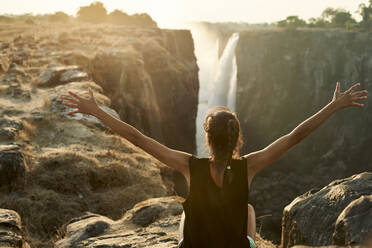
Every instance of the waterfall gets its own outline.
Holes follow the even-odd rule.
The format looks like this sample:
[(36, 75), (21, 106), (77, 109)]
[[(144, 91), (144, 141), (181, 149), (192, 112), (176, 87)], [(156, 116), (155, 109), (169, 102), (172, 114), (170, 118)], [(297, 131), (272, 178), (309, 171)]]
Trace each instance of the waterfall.
[(220, 59), (218, 58), (219, 42), (218, 38), (210, 34), (208, 30), (198, 29), (196, 26), (191, 29), (193, 35), (195, 47), (195, 52), (199, 69), (199, 100), (196, 124), (197, 131), (196, 132), (197, 155), (203, 157), (209, 155), (205, 149), (205, 133), (203, 127), (204, 119), (209, 108), (216, 106), (225, 106), (229, 107), (231, 111), (235, 111), (235, 94), (236, 96), (237, 71), (235, 51), (239, 37), (239, 33), (234, 33), (229, 39)]
[(211, 95), (208, 102), (208, 108), (216, 106), (225, 106), (229, 107), (231, 111), (235, 111), (235, 105), (236, 83), (236, 74), (237, 70), (236, 61), (235, 50), (239, 37), (239, 33), (234, 33), (229, 39), (220, 59), (216, 78), (214, 82), (210, 93)]

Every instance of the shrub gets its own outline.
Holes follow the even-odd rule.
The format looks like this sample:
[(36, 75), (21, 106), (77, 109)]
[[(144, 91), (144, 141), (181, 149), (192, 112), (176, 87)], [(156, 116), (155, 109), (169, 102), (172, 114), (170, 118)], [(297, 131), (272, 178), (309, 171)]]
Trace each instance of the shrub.
[(102, 2), (94, 2), (88, 6), (84, 6), (80, 7), (77, 16), (80, 21), (95, 23), (101, 23), (107, 20), (107, 11)]
[(48, 16), (48, 21), (53, 22), (68, 22), (70, 17), (66, 13), (59, 11), (60, 12), (55, 12), (55, 13)]

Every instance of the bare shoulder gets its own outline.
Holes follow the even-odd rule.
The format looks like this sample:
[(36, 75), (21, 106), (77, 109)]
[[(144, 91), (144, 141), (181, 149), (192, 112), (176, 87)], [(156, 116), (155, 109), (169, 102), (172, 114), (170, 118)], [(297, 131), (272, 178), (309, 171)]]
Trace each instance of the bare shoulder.
[(244, 158), (246, 161), (247, 168), (248, 170), (248, 174), (249, 172), (253, 173), (255, 162), (256, 158), (255, 160), (255, 153), (251, 153), (247, 154), (241, 157)]
[(249, 187), (256, 173), (255, 167), (256, 161), (257, 163), (255, 156), (256, 158), (255, 153), (252, 153), (242, 156), (246, 161), (247, 171), (248, 183), (248, 187)]

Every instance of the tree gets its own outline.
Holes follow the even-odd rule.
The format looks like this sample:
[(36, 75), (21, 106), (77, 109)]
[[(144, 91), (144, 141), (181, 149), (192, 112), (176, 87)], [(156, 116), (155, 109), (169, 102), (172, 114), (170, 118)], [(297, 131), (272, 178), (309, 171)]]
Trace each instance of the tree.
[(331, 27), (337, 27), (341, 28), (350, 27), (355, 24), (356, 24), (356, 21), (349, 12), (343, 9), (338, 9), (328, 8), (323, 11), (322, 16), (322, 17), (325, 21), (329, 22)]
[(132, 20), (132, 24), (139, 26), (148, 27), (157, 27), (157, 23), (147, 14), (145, 13), (141, 13), (143, 14), (135, 14), (131, 16)]
[(55, 14), (51, 14), (48, 16), (48, 20), (51, 22), (68, 22), (70, 17), (65, 13), (60, 11), (58, 12), (53, 13)]
[(368, 6), (364, 4), (360, 4), (359, 7), (359, 12), (362, 17), (361, 26), (364, 28), (372, 28), (372, 0), (369, 0), (369, 4)]
[(331, 22), (332, 17), (337, 13), (337, 10), (329, 7), (330, 8), (327, 8), (322, 12), (321, 17), (323, 19), (326, 21)]
[(94, 23), (100, 23), (106, 21), (107, 17), (107, 11), (102, 2), (94, 2), (88, 6), (84, 6), (80, 7), (77, 16), (80, 21), (82, 21)]
[(291, 29), (295, 29), (299, 27), (305, 27), (307, 22), (301, 19), (297, 16), (288, 16), (285, 20), (279, 21), (277, 24), (278, 27), (282, 27)]
[(308, 26), (311, 27), (325, 28), (325, 27), (329, 26), (330, 23), (322, 18), (310, 18)]
[(115, 10), (109, 14), (108, 18), (111, 23), (116, 24), (126, 24), (130, 23), (130, 16), (126, 13), (120, 10), (116, 10), (118, 9)]

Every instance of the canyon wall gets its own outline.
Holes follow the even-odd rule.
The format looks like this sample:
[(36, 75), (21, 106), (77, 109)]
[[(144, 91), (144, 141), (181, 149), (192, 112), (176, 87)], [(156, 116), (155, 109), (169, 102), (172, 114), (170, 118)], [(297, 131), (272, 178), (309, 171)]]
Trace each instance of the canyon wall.
[[(195, 137), (195, 122), (197, 110), (199, 84), (198, 77), (198, 68), (194, 54), (194, 46), (190, 30), (163, 30), (155, 28), (145, 28), (115, 27), (111, 26), (107, 28), (98, 28), (95, 35), (88, 37), (79, 34), (75, 31), (65, 33), (65, 38), (79, 36), (79, 44), (72, 44), (67, 41), (65, 50), (70, 50), (77, 45), (79, 45), (80, 54), (73, 53), (65, 56), (63, 62), (80, 65), (85, 67), (92, 79), (102, 87), (105, 93), (112, 100), (111, 107), (118, 112), (122, 120), (136, 127), (143, 133), (172, 148), (194, 153), (196, 148), (195, 139), (190, 137)], [(94, 55), (81, 59), (81, 53)]]
[[(288, 133), (302, 121), (316, 112), (331, 101), (337, 80), (341, 82), (341, 90), (344, 91), (357, 82), (361, 83), (361, 89), (372, 91), (372, 33), (360, 32), (305, 30), (290, 31), (278, 30), (252, 31), (240, 32), (240, 40), (236, 50), (238, 71), (237, 112), (243, 131), (245, 143), (242, 154), (262, 149), (278, 138)], [(280, 226), (283, 209), (294, 198), (312, 188), (322, 187), (333, 180), (350, 176), (357, 173), (372, 170), (372, 155), (370, 151), (372, 143), (372, 112), (367, 101), (363, 109), (353, 108), (340, 110), (312, 134), (286, 154), (281, 159), (265, 169), (256, 176), (251, 186), (250, 200), (256, 209), (258, 217), (263, 216), (256, 221), (262, 228), (263, 234), (272, 240), (280, 241)]]

